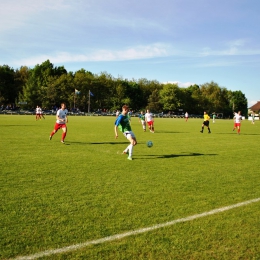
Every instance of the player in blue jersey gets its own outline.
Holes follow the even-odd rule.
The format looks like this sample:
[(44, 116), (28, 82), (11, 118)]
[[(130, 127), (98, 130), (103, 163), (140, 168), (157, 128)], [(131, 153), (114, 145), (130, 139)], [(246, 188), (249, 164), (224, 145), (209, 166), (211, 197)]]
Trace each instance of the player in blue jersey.
[(130, 142), (130, 143), (127, 147), (123, 152), (123, 154), (128, 154), (128, 160), (132, 160), (133, 148), (137, 143), (136, 137), (132, 131), (129, 120), (128, 115), (129, 107), (126, 105), (125, 104), (122, 108), (122, 112), (118, 117), (115, 122), (115, 129), (114, 127), (115, 133), (115, 138), (118, 138), (118, 128)]
[(138, 117), (139, 117), (139, 122), (141, 122), (144, 133), (146, 131), (146, 127), (145, 114), (144, 115), (143, 111), (141, 111)]

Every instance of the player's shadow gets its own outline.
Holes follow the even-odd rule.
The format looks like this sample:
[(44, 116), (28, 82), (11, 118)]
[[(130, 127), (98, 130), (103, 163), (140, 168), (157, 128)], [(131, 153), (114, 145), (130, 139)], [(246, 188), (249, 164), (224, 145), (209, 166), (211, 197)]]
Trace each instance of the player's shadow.
[(186, 133), (190, 133), (188, 132), (173, 131), (161, 130), (159, 130), (157, 131), (156, 129), (156, 133), (169, 134), (167, 133), (179, 134), (179, 133), (181, 134)]
[[(237, 132), (232, 132), (228, 133), (224, 132), (226, 133), (214, 133), (215, 136), (215, 134), (218, 135), (228, 135), (226, 134), (233, 135), (238, 135)], [(240, 133), (239, 135), (241, 135), (245, 136), (243, 135), (252, 136), (259, 136), (260, 134), (256, 134), (252, 133), (254, 134), (248, 133), (242, 133), (244, 132)]]
[(256, 134), (244, 133), (240, 134), (242, 135), (255, 136), (256, 136), (260, 135), (260, 134)]
[(3, 125), (0, 127), (20, 127), (31, 126), (29, 127), (34, 126), (36, 125)]
[[(123, 144), (125, 145), (130, 143), (126, 141), (124, 142), (90, 142), (74, 141), (68, 141), (64, 144), (69, 145), (113, 145)], [(145, 144), (145, 142), (138, 142), (138, 144)]]
[(109, 145), (124, 144), (129, 144), (129, 142), (84, 142), (70, 141), (66, 143), (81, 145), (87, 145), (85, 144), (94, 145)]
[(85, 145), (89, 143), (87, 142), (80, 142), (70, 141), (66, 141), (67, 142), (64, 144), (68, 145), (75, 145), (73, 144), (78, 145)]
[(123, 144), (127, 144), (130, 142), (92, 142), (89, 144), (94, 145), (107, 145), (105, 144), (110, 145)]
[[(145, 155), (148, 157), (138, 158), (139, 159), (167, 159), (181, 157), (193, 156), (191, 157), (200, 156), (215, 156), (218, 154), (209, 154), (193, 153), (187, 153), (185, 154), (174, 154), (158, 155)], [(149, 157), (151, 158), (146, 158)]]

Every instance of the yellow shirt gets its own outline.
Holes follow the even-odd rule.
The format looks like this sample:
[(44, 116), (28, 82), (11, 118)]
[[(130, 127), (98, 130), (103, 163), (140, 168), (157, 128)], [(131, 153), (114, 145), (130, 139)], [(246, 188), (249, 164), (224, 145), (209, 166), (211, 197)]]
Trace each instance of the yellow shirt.
[(210, 120), (210, 116), (208, 114), (204, 114), (204, 121), (209, 121)]

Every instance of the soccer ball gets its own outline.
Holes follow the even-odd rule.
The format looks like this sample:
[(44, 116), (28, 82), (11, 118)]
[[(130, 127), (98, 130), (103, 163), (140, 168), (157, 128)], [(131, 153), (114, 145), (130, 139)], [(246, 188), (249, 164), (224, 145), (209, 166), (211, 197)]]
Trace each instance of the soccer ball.
[(147, 143), (147, 147), (151, 148), (153, 146), (153, 142), (152, 141), (148, 141)]

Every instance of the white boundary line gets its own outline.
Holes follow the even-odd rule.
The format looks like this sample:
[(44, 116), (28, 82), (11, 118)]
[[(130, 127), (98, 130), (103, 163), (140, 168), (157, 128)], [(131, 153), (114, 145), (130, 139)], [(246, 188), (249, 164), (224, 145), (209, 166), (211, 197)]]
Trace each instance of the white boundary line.
[(216, 209), (206, 212), (199, 214), (197, 214), (183, 218), (178, 219), (168, 222), (151, 226), (152, 227), (143, 228), (135, 230), (120, 234), (110, 236), (102, 238), (95, 240), (85, 242), (57, 249), (43, 251), (35, 254), (26, 256), (21, 256), (14, 259), (16, 260), (30, 260), (35, 259), (46, 256), (78, 250), (91, 245), (100, 244), (105, 242), (109, 242), (114, 240), (118, 240), (123, 238), (151, 231), (161, 228), (174, 225), (174, 224), (182, 222), (185, 222), (200, 218), (215, 214), (226, 211), (236, 208), (248, 205), (248, 204), (255, 203), (260, 201), (260, 198), (255, 198), (257, 199), (254, 199), (239, 203), (224, 207)]

